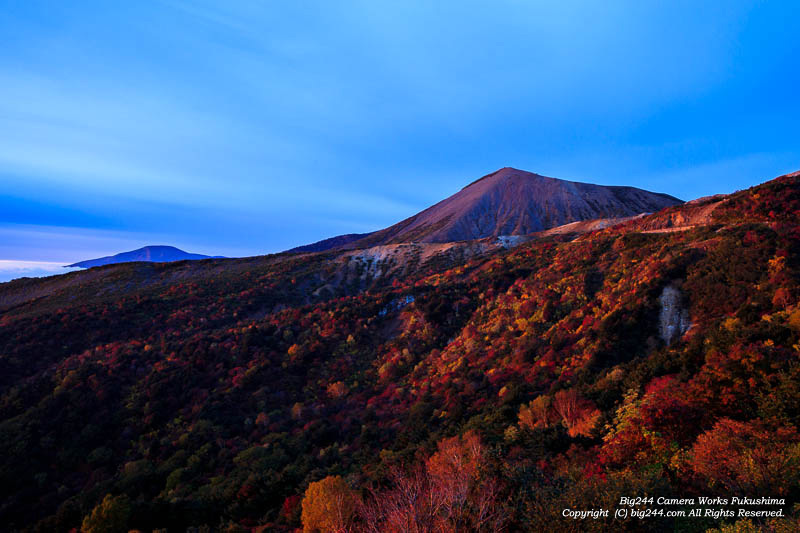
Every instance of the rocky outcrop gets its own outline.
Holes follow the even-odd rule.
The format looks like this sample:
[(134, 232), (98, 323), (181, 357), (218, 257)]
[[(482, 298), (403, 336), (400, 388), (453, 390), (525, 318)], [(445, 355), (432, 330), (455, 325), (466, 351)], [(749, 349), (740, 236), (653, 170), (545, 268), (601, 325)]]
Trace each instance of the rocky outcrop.
[(665, 343), (669, 345), (684, 335), (691, 326), (688, 314), (688, 310), (682, 305), (682, 295), (678, 287), (674, 284), (670, 284), (664, 288), (659, 298), (660, 307), (659, 324), (659, 330), (660, 336)]
[(631, 222), (627, 227), (646, 233), (664, 233), (687, 230), (700, 226), (708, 225), (714, 222), (714, 212), (727, 201), (727, 195), (717, 195), (689, 201), (678, 209), (669, 209), (657, 214)]

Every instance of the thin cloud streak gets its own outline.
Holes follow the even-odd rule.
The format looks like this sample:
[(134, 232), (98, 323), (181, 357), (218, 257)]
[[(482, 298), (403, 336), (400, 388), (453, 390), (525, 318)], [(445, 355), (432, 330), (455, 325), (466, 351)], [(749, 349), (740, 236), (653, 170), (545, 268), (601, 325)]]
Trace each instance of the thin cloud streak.
[(0, 283), (5, 282), (24, 277), (40, 277), (58, 275), (81, 269), (73, 267), (68, 268), (64, 263), (24, 261), (0, 260)]

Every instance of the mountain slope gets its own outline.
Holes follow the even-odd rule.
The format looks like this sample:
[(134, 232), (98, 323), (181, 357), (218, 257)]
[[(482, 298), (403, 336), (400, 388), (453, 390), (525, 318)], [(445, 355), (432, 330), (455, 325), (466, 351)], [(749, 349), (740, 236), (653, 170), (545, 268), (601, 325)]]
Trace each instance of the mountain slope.
[(360, 240), (372, 235), (372, 233), (365, 233), (361, 234), (347, 234), (321, 240), (310, 244), (296, 247), (286, 251), (290, 252), (319, 252), (341, 247)]
[(347, 247), (359, 247), (408, 242), (448, 242), (504, 235), (524, 235), (583, 220), (627, 217), (643, 213), (652, 213), (667, 207), (682, 204), (681, 200), (665, 194), (655, 193), (632, 187), (605, 186), (568, 181), (546, 177), (509, 167), (505, 167), (474, 182), (450, 197), (401, 222), (351, 243)]
[[(646, 217), (594, 223), (578, 238), (542, 233), (510, 249), (486, 246), (498, 239), (446, 244), (396, 244), (365, 250), (165, 264), (126, 264), (67, 274), (60, 279), (24, 280), (0, 285), (0, 298), (27, 290), (38, 295), (0, 311), (0, 518), (5, 530), (69, 531), (92, 517), (115, 516), (119, 531), (191, 528), (290, 532), (302, 527), (302, 508), (344, 501), (357, 510), (351, 531), (405, 531), (392, 518), (430, 520), (422, 530), (482, 531), (475, 523), (488, 516), (507, 531), (707, 531), (709, 527), (753, 531), (749, 521), (721, 516), (574, 519), (561, 514), (567, 509), (617, 509), (621, 498), (633, 495), (696, 499), (673, 510), (702, 508), (696, 496), (783, 498), (783, 505), (743, 505), (748, 510), (783, 511), (765, 530), (798, 531), (800, 430), (800, 177), (787, 176), (725, 197), (672, 208)], [(329, 500), (301, 503), (319, 480), (328, 480)], [(419, 256), (419, 269), (395, 270), (398, 255)], [(414, 503), (440, 502), (452, 495), (430, 514)], [(473, 253), (454, 253), (461, 246), (476, 248)], [(61, 282), (55, 293), (38, 289)]]
[(221, 256), (210, 256), (199, 254), (189, 253), (171, 246), (159, 246), (146, 246), (139, 249), (110, 256), (87, 260), (72, 264), (67, 266), (74, 267), (89, 268), (106, 265), (120, 263), (141, 261), (150, 262), (169, 262), (185, 260), (197, 260), (213, 258), (221, 258)]

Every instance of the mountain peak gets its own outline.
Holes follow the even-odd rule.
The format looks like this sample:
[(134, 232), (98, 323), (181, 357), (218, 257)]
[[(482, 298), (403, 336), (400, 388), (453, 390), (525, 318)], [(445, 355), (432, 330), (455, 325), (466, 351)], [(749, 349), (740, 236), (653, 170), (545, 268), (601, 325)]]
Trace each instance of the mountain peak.
[(684, 202), (669, 195), (651, 192), (633, 187), (596, 185), (553, 178), (510, 167), (503, 167), (474, 181), (450, 197), (397, 224), (345, 245), (350, 248), (409, 242), (447, 242), (469, 240), (502, 235), (524, 235), (579, 221), (607, 218), (620, 218), (657, 211)]
[(502, 167), (502, 168), (481, 177), (465, 186), (462, 190), (466, 189), (480, 182), (487, 181), (501, 181), (508, 178), (520, 176), (525, 177), (538, 177), (540, 178), (545, 177), (538, 174), (514, 168), (515, 167)]

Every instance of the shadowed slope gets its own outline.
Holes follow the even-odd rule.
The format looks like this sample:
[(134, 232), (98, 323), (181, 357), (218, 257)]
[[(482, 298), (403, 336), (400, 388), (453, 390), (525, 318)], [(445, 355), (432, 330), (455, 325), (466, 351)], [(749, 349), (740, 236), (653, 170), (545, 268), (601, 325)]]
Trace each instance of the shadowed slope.
[(372, 233), (364, 233), (362, 234), (347, 234), (321, 240), (310, 244), (296, 247), (286, 251), (290, 252), (319, 252), (343, 246), (372, 235)]

